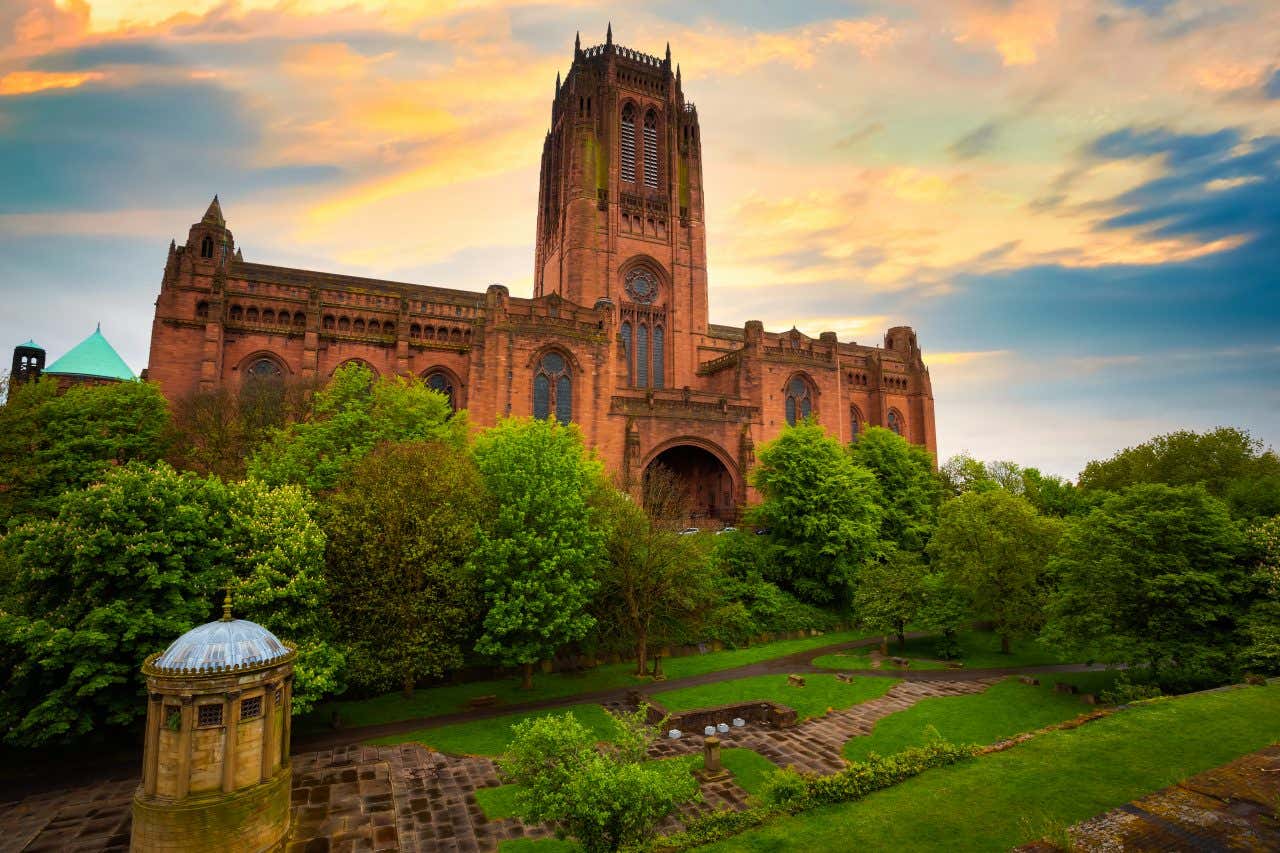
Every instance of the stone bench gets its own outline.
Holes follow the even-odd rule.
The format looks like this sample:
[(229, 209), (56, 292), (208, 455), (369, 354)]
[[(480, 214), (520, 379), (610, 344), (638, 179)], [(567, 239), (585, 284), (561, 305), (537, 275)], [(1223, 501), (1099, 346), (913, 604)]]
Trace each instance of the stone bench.
[(469, 710), (473, 710), (483, 708), (493, 707), (499, 704), (500, 700), (497, 695), (489, 694), (487, 695), (476, 696), (469, 699), (467, 705)]

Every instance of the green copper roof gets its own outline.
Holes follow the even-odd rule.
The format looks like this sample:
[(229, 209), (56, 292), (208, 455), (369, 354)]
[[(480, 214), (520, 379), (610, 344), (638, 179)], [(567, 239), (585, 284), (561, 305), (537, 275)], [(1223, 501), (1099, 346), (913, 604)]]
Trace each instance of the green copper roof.
[(99, 327), (90, 336), (47, 367), (44, 372), (48, 374), (74, 375), (129, 380), (135, 380), (136, 376), (102, 334)]
[(29, 339), (28, 341), (21, 345), (22, 348), (26, 348), (41, 349), (38, 344), (35, 343), (33, 339)]

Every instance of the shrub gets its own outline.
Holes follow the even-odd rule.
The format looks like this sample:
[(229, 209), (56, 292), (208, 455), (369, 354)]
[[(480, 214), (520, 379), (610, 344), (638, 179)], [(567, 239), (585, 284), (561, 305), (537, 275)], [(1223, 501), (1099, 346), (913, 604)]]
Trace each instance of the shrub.
[(1121, 674), (1113, 685), (1099, 694), (1099, 698), (1102, 703), (1110, 705), (1122, 705), (1137, 701), (1160, 697), (1163, 693), (1158, 686), (1150, 684), (1133, 683), (1129, 681), (1125, 675)]

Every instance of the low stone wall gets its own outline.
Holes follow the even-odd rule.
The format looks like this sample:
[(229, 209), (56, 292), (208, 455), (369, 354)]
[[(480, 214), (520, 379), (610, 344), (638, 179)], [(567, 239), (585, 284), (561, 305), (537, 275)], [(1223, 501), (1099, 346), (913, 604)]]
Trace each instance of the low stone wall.
[(792, 708), (767, 701), (757, 701), (717, 706), (673, 713), (669, 712), (659, 703), (633, 692), (630, 697), (637, 705), (648, 702), (648, 722), (655, 725), (665, 717), (669, 719), (664, 728), (695, 734), (700, 733), (708, 726), (714, 726), (720, 723), (732, 724), (733, 718), (740, 718), (752, 723), (762, 724), (775, 728), (790, 728), (798, 723), (798, 713)]
[(276, 848), (284, 839), (290, 825), (291, 767), (287, 763), (268, 781), (227, 794), (219, 792), (197, 795), (175, 802), (143, 795), (140, 789), (133, 802), (131, 850), (150, 853), (186, 853), (198, 850), (217, 850), (223, 853), (255, 853)]

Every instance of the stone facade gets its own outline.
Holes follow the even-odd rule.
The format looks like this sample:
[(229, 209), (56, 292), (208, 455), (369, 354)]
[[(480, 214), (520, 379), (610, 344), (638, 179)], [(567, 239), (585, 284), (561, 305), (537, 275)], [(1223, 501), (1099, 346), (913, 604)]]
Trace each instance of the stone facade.
[(133, 801), (132, 849), (136, 851), (182, 851), (214, 849), (227, 853), (270, 850), (281, 845), (289, 829), (291, 768), (289, 754), (293, 651), (284, 657), (264, 664), (208, 670), (171, 671), (156, 668), (154, 654), (144, 666), (149, 696), (142, 779)]
[(512, 297), (502, 284), (477, 293), (244, 262), (216, 199), (181, 247), (171, 242), (154, 319), (148, 377), (171, 398), (254, 381), (323, 381), (345, 362), (360, 361), (380, 375), (418, 375), (445, 392), (482, 427), (508, 415), (552, 415), (576, 422), (624, 487), (636, 484), (648, 465), (660, 460), (685, 478), (696, 514), (727, 518), (750, 497), (746, 477), (758, 445), (777, 436), (787, 422), (809, 414), (843, 442), (869, 425), (885, 425), (936, 452), (930, 377), (911, 327), (892, 327), (880, 346), (838, 341), (835, 333), (767, 332), (754, 320), (739, 328), (709, 323), (699, 116), (683, 94), (680, 70), (664, 59), (614, 45), (610, 36), (603, 45), (576, 49), (567, 78), (557, 83), (542, 157), (532, 299)]

